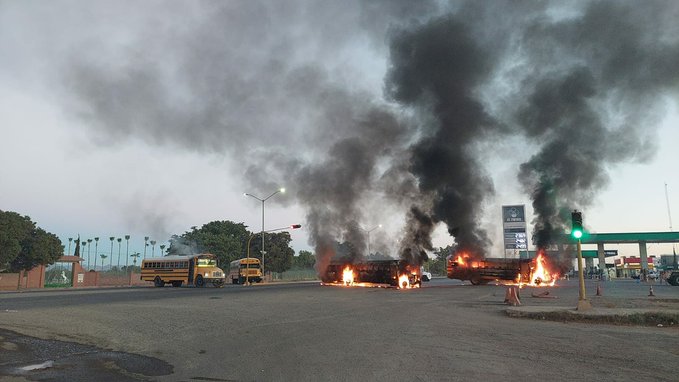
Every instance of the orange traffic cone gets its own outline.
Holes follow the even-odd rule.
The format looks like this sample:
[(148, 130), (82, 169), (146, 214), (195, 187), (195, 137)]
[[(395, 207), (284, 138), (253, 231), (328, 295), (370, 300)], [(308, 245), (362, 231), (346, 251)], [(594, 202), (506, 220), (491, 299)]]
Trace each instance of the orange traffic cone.
[(649, 291), (649, 295), (647, 296), (651, 297), (655, 297), (654, 290), (653, 291), (653, 287), (651, 284)]
[(513, 306), (517, 306), (521, 305), (521, 303), (518, 297), (516, 292), (516, 288), (512, 287), (509, 290), (509, 297), (507, 303), (508, 304)]
[(602, 296), (602, 289), (599, 283), (597, 283), (596, 290), (596, 296)]

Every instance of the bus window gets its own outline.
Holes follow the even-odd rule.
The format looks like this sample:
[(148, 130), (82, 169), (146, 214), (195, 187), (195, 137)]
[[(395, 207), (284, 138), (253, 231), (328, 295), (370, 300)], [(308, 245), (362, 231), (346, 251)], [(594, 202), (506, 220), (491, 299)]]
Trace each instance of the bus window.
[(197, 260), (197, 266), (202, 267), (212, 266), (213, 267), (217, 265), (217, 263), (215, 259), (202, 258)]

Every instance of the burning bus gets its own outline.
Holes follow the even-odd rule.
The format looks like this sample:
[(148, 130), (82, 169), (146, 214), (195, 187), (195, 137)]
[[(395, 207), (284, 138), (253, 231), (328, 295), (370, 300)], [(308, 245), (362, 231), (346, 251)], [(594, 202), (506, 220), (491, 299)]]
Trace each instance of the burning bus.
[(346, 262), (334, 262), (328, 265), (327, 269), (321, 278), (324, 285), (352, 286), (375, 287), (392, 287), (402, 289), (419, 288), (421, 285), (421, 280), (420, 267), (408, 263), (402, 260), (374, 260), (354, 263)]
[(558, 278), (558, 274), (549, 272), (545, 255), (541, 253), (534, 259), (494, 259), (490, 258), (479, 260), (475, 260), (464, 254), (449, 255), (447, 258), (447, 277), (451, 279), (468, 280), (474, 285), (486, 284), (490, 282), (495, 281), (506, 283), (514, 283), (520, 286), (524, 285), (535, 286), (553, 286)]

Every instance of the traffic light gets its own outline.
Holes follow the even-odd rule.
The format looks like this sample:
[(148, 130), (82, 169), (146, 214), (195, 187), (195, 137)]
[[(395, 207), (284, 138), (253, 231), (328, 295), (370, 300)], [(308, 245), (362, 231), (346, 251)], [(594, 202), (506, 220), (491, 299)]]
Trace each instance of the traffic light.
[(296, 229), (301, 228), (301, 224), (294, 224), (289, 227), (292, 229)]
[(580, 239), (583, 235), (583, 226), (582, 213), (576, 210), (574, 210), (571, 215), (572, 221), (572, 228), (571, 235), (576, 239)]

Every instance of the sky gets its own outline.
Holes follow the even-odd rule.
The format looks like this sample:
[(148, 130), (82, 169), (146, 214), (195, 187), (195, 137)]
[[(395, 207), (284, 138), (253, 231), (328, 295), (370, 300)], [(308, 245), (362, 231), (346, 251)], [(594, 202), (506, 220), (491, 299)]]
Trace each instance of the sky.
[[(130, 252), (142, 252), (145, 235), (165, 245), (170, 237), (214, 220), (242, 221), (253, 231), (261, 230), (261, 202), (242, 195), (247, 192), (263, 198), (283, 186), (287, 190), (265, 202), (265, 230), (301, 223), (303, 229), (290, 232), (294, 251), (311, 250), (324, 257), (332, 240), (347, 241), (362, 249), (367, 244), (394, 257), (419, 257), (437, 247), (453, 244), (495, 258), (502, 253), (501, 205), (525, 204), (531, 224), (528, 229), (541, 235), (567, 228), (561, 210), (582, 209), (586, 227), (593, 232), (651, 232), (669, 230), (668, 202), (676, 227), (679, 223), (679, 189), (677, 145), (679, 141), (678, 79), (677, 2), (652, 1), (640, 10), (631, 2), (562, 2), (320, 1), (135, 1), (0, 1), (0, 209), (27, 215), (41, 227), (59, 236), (68, 248), (68, 237), (103, 238), (98, 252), (107, 252), (108, 237), (130, 235)], [(649, 254), (672, 253), (671, 245), (651, 244)], [(637, 255), (637, 246), (618, 246), (620, 254)]]

